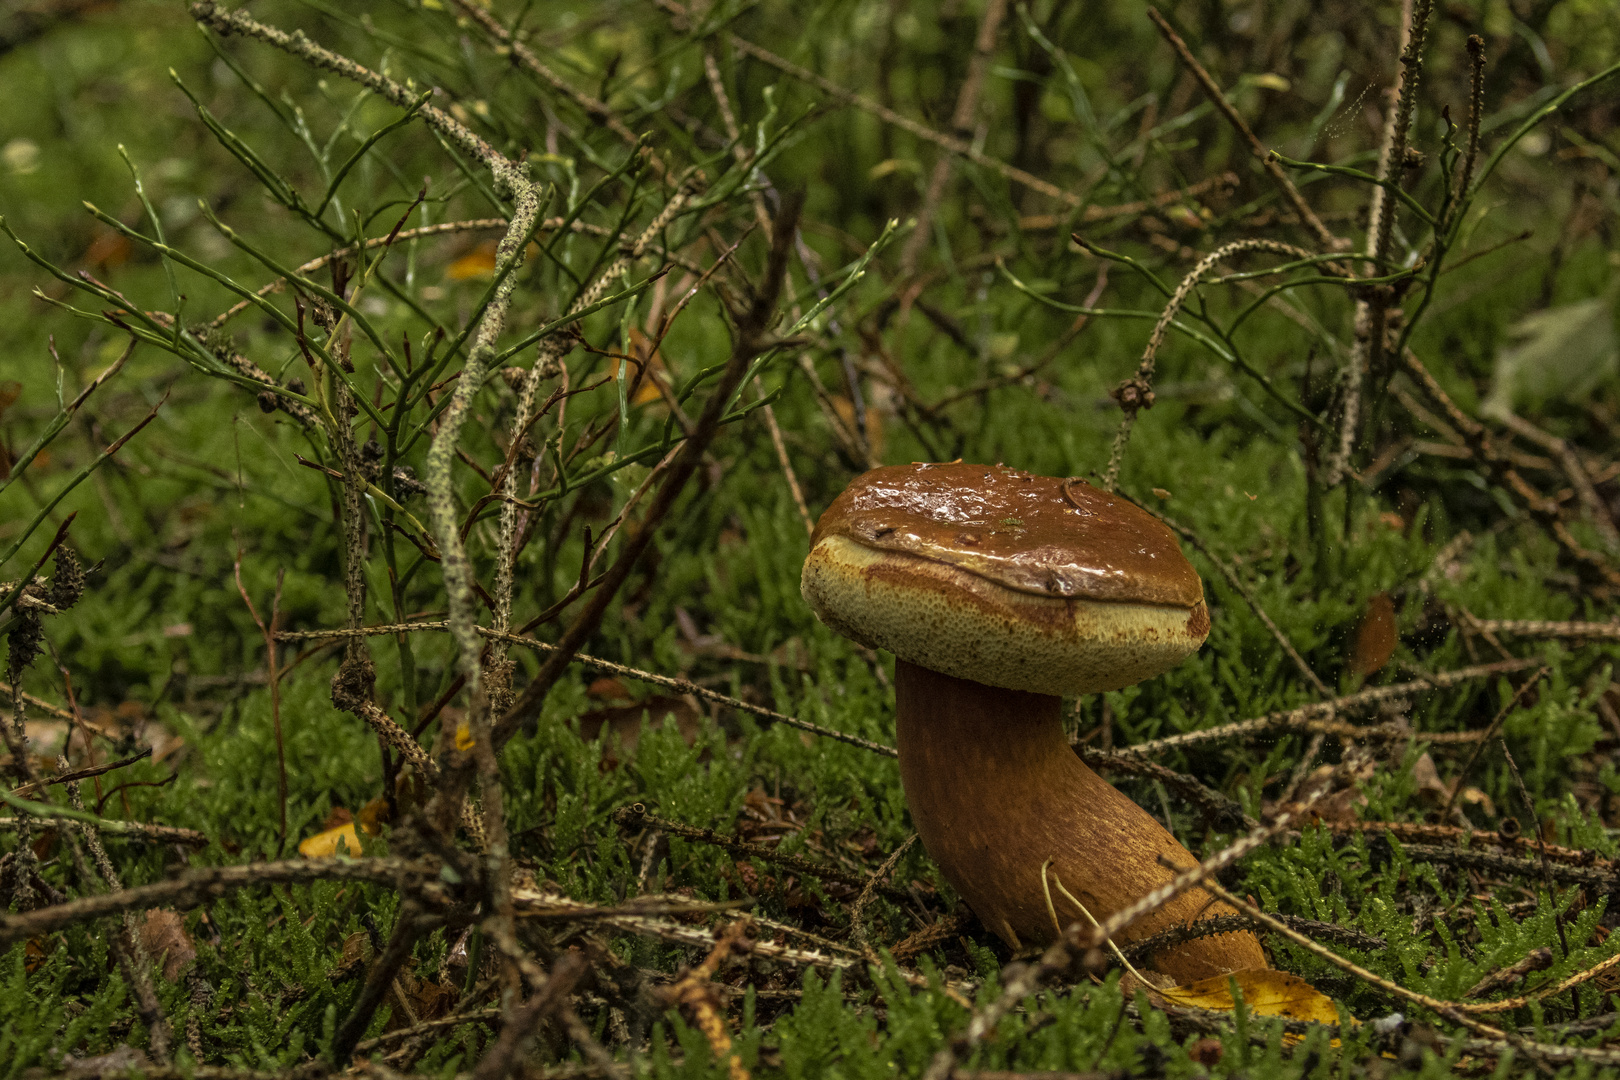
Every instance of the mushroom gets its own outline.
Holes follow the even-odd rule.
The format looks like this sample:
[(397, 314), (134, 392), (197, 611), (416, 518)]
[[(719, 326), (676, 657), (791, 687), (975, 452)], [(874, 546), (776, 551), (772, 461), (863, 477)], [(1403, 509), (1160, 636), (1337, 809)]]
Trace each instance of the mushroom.
[[(801, 592), (821, 621), (844, 636), (896, 654), (896, 724), (901, 777), (915, 826), (928, 853), (983, 923), (1013, 948), (1054, 940), (1059, 928), (1084, 916), (1052, 883), (1061, 883), (1099, 922), (1172, 878), (1161, 858), (1182, 869), (1196, 861), (1165, 827), (1083, 764), (1061, 730), (1061, 695), (1117, 690), (1162, 673), (1199, 648), (1210, 625), (1200, 579), (1165, 526), (1143, 510), (1084, 482), (1041, 477), (1005, 467), (949, 463), (883, 467), (858, 477), (821, 516), (803, 572)], [(1157, 951), (1149, 966), (1183, 984), (1230, 971), (1268, 967), (1254, 934), (1233, 931)], [(1126, 942), (1232, 910), (1193, 890), (1131, 925), (1119, 937)]]

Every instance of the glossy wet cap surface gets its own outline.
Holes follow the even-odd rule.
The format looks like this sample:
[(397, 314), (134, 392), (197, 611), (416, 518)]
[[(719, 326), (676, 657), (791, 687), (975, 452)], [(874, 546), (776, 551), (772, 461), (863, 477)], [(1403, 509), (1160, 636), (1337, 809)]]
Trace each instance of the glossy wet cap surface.
[(1015, 591), (1040, 596), (1193, 608), (1203, 602), (1202, 584), (1169, 528), (1139, 508), (1080, 479), (1046, 478), (1008, 467), (953, 463), (886, 466), (858, 476), (821, 516), (811, 547), (830, 537), (842, 537), (877, 552), (905, 554), (951, 566)]

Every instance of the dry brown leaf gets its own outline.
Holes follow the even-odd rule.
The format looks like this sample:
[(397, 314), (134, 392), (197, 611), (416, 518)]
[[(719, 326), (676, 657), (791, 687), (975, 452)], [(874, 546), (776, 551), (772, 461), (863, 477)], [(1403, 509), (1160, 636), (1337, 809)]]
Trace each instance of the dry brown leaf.
[(590, 683), (586, 690), (587, 696), (604, 701), (631, 701), (634, 697), (626, 686), (620, 681), (614, 677), (603, 676)]
[(1398, 639), (1394, 606), (1388, 594), (1381, 591), (1370, 598), (1358, 628), (1350, 665), (1352, 671), (1363, 676), (1371, 675), (1384, 667), (1393, 655)]
[(1429, 796), (1443, 802), (1449, 799), (1452, 787), (1441, 780), (1431, 755), (1425, 751), (1414, 764), (1411, 773), (1419, 798)]
[(82, 258), (83, 262), (89, 265), (110, 269), (118, 267), (127, 261), (132, 251), (130, 240), (121, 233), (108, 229), (102, 229), (97, 232)]
[(696, 741), (702, 715), (695, 700), (689, 696), (657, 695), (635, 703), (592, 710), (579, 716), (580, 737), (593, 741), (606, 729), (610, 732), (603, 756), (603, 766), (612, 768), (634, 755), (642, 728), (643, 715), (651, 726), (661, 726), (667, 716), (673, 718), (682, 737), (690, 745)]
[[(1441, 807), (1452, 801), (1452, 794), (1460, 780), (1444, 781), (1439, 778), (1437, 769), (1430, 754), (1426, 752), (1413, 765), (1412, 776), (1416, 786), (1416, 796), (1425, 804)], [(1475, 787), (1465, 787), (1455, 800), (1465, 805), (1477, 805), (1488, 814), (1495, 816), (1494, 802), (1487, 793)]]
[(380, 835), (382, 825), (388, 822), (390, 815), (389, 803), (385, 796), (378, 796), (365, 804), (358, 815), (358, 821), (361, 828), (370, 836)]
[(25, 972), (32, 975), (45, 962), (49, 955), (45, 949), (40, 939), (30, 937), (25, 944)]
[(164, 979), (171, 982), (176, 981), (183, 969), (197, 957), (196, 949), (185, 929), (183, 917), (177, 912), (167, 909), (154, 908), (148, 910), (140, 928), (141, 939), (148, 953), (155, 959), (161, 958)]

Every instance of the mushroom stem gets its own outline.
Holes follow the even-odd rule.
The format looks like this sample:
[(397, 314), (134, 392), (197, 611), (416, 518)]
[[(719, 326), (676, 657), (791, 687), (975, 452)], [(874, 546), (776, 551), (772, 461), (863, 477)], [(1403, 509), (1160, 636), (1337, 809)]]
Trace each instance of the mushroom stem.
[[(1047, 858), (1066, 887), (1101, 921), (1169, 880), (1173, 873), (1158, 862), (1161, 856), (1182, 868), (1197, 861), (1160, 823), (1088, 768), (1063, 738), (1059, 697), (991, 687), (896, 660), (897, 731), (901, 776), (914, 824), (927, 851), (984, 924), (1014, 947), (1052, 941), (1055, 932), (1041, 883), (1040, 870)], [(1156, 954), (1147, 965), (1183, 984), (1227, 972), (1269, 967), (1253, 933), (1236, 932), (1197, 939)], [(1180, 896), (1118, 935), (1122, 941), (1136, 940), (1193, 920), (1233, 913), (1196, 889)], [(1057, 899), (1058, 916), (1065, 924), (1082, 917), (1070, 902)]]

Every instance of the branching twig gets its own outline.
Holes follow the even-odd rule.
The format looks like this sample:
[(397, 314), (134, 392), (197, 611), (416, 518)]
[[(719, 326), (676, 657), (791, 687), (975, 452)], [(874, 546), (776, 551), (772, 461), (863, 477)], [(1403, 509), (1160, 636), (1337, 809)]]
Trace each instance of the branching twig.
[(1261, 251), (1310, 260), (1314, 253), (1293, 245), (1266, 239), (1249, 239), (1231, 242), (1215, 250), (1198, 262), (1185, 277), (1169, 299), (1153, 329), (1135, 374), (1111, 392), (1124, 414), (1114, 440), (1102, 482), (1103, 489), (1112, 492), (1116, 489), (1121, 460), (1138, 412), (1153, 405), (1154, 397), (1152, 386), (1157, 352), (1162, 345), (1169, 328), (1188, 297), (1206, 273), (1232, 255), (1246, 251)]
[[(780, 723), (815, 735), (840, 741), (888, 757), (897, 757), (897, 751), (892, 747), (784, 714), (719, 692), (686, 679), (671, 677), (621, 664), (588, 654), (576, 653), (572, 662), (601, 671), (643, 681), (753, 715), (772, 723)], [(282, 632), (280, 640), (312, 640), (340, 638), (350, 634), (381, 635), (418, 631), (444, 631), (448, 625), (443, 622), (418, 622), (369, 627), (359, 631), (332, 630)], [(520, 636), (506, 634), (505, 639), (510, 643), (553, 655), (559, 646)], [(375, 722), (386, 722), (415, 747), (413, 763), (420, 757), (420, 768), (435, 768), (423, 750), (390, 718), (383, 714)], [(494, 638), (494, 632), (479, 627), (479, 634)]]
[[(797, 872), (844, 884), (855, 888), (864, 889), (873, 879), (847, 871), (831, 864), (797, 855), (778, 852), (772, 848), (724, 836), (710, 829), (691, 826), (650, 815), (643, 804), (636, 803), (612, 813), (612, 821), (624, 828), (652, 827), (673, 836), (719, 847), (743, 858), (755, 858)], [(911, 901), (910, 895), (904, 890), (879, 882), (871, 887), (891, 898), (903, 902)]]
[[(1535, 659), (1501, 661), (1438, 673), (1421, 680), (1370, 688), (1344, 697), (1269, 714), (1257, 718), (1167, 737), (1125, 748), (1126, 752), (1150, 756), (1203, 743), (1253, 737), (1279, 730), (1311, 732), (1320, 729), (1338, 733), (1329, 723), (1340, 713), (1373, 706), (1386, 701), (1397, 700), (1432, 690), (1445, 689), (1470, 681), (1519, 671), (1540, 663)], [(1342, 724), (1344, 735), (1354, 738), (1377, 733), (1374, 729), (1356, 729)], [(1438, 741), (1447, 735), (1432, 733), (1413, 733), (1417, 738)], [(1468, 742), (1477, 741), (1478, 735), (1466, 732)]]
[(628, 542), (585, 607), (566, 630), (530, 685), (494, 727), (494, 744), (500, 746), (523, 723), (538, 714), (540, 706), (577, 651), (595, 631), (607, 609), (656, 533), (657, 528), (696, 470), (718, 430), (720, 421), (753, 360), (769, 347), (768, 332), (785, 277), (802, 199), (788, 198), (775, 219), (769, 260), (764, 280), (735, 331), (733, 348), (725, 369), (707, 400), (692, 435), (685, 440), (635, 534)]
[(1262, 163), (1270, 177), (1301, 219), (1328, 251), (1338, 250), (1342, 246), (1340, 241), (1317, 216), (1279, 164), (1270, 158), (1270, 152), (1228, 100), (1222, 90), (1163, 16), (1154, 7), (1148, 7), (1148, 14), (1164, 37), (1198, 81), (1208, 98), (1249, 144), (1252, 152)]
[[(959, 91), (951, 121), (951, 130), (958, 139), (971, 143), (980, 97), (1000, 26), (1008, 5), (1008, 0), (989, 0), (982, 15), (966, 74)], [(943, 155), (935, 164), (921, 205), (916, 216), (916, 223), (901, 252), (900, 276), (907, 279), (914, 273), (919, 256), (932, 239), (932, 220), (945, 193), (951, 170), (951, 158)]]
[(1026, 171), (1004, 163), (981, 152), (968, 141), (938, 132), (874, 101), (846, 89), (835, 82), (798, 65), (734, 34), (727, 34), (727, 40), (732, 47), (794, 78), (814, 86), (842, 103), (858, 108), (921, 139), (1039, 193), (1074, 207), (1085, 206), (1085, 197), (1065, 190)]

